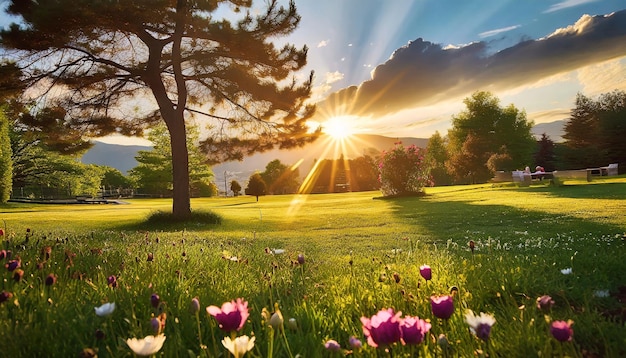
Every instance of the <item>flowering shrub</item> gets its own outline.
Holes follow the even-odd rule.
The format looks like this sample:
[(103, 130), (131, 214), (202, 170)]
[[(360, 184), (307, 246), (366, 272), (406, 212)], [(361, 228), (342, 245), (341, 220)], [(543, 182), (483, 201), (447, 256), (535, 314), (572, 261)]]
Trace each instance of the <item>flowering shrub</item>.
[(405, 148), (401, 143), (396, 143), (396, 145), (391, 151), (383, 153), (378, 165), (379, 169), (379, 181), (381, 185), (381, 191), (386, 196), (405, 195), (409, 194), (422, 193), (424, 186), (432, 186), (432, 180), (430, 175), (430, 171), (424, 159), (424, 155), (423, 150), (414, 145), (409, 146)]

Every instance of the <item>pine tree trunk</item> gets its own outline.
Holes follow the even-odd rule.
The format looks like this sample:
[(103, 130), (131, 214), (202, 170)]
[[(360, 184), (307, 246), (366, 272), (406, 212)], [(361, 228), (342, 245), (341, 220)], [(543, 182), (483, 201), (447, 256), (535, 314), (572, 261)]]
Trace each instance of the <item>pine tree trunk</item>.
[(174, 217), (181, 218), (185, 218), (191, 216), (190, 198), (190, 194), (189, 190), (190, 184), (188, 161), (187, 141), (184, 120), (181, 118), (170, 125), (168, 123), (168, 128), (170, 132), (172, 156), (173, 186), (173, 195), (172, 212)]

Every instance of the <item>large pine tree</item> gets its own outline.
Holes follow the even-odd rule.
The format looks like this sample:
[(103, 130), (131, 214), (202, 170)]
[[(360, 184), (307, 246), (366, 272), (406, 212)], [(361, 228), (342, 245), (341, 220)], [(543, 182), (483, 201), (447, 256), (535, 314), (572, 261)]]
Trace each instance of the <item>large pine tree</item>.
[(310, 134), (305, 123), (315, 108), (305, 103), (311, 92), (312, 73), (303, 84), (289, 77), (306, 65), (307, 47), (299, 49), (289, 44), (277, 48), (270, 40), (289, 34), (297, 27), (300, 19), (293, 1), (285, 8), (273, 0), (266, 2), (266, 9), (253, 16), (252, 0), (102, 0), (10, 0), (6, 12), (21, 18), (21, 22), (0, 33), (2, 45), (22, 71), (24, 84), (50, 103), (40, 104), (49, 107), (62, 106), (67, 112), (65, 120), (87, 137), (100, 136), (115, 132), (127, 135), (140, 135), (143, 130), (162, 120), (169, 130), (173, 163), (173, 214), (183, 218), (190, 214), (189, 171), (185, 119), (193, 115), (200, 115), (211, 120), (211, 131), (203, 144), (209, 163), (240, 158), (246, 155), (279, 146), (285, 148), (302, 145), (316, 138), (317, 133)]

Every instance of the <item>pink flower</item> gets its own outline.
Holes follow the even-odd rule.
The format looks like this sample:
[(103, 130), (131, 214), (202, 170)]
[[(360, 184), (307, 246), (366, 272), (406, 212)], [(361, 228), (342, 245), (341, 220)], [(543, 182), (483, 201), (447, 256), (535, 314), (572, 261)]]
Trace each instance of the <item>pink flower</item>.
[(431, 328), (431, 324), (417, 317), (406, 316), (402, 321), (400, 327), (402, 334), (402, 338), (401, 340), (404, 345), (417, 345), (421, 343), (424, 339), (425, 335)]
[(332, 340), (328, 340), (325, 344), (325, 348), (329, 351), (334, 352), (338, 352), (342, 349), (341, 348), (340, 344), (336, 341), (331, 339)]
[(454, 311), (454, 306), (453, 297), (449, 295), (445, 295), (441, 296), (431, 296), (431, 306), (433, 315), (437, 317), (442, 319), (446, 319), (450, 318)]
[(427, 281), (432, 279), (432, 271), (430, 266), (428, 265), (424, 265), (420, 266), (420, 275)]
[(573, 330), (571, 326), (574, 322), (570, 320), (566, 321), (555, 321), (551, 324), (550, 331), (554, 338), (560, 342), (571, 341), (573, 336)]
[(213, 305), (206, 308), (207, 312), (216, 319), (221, 329), (226, 332), (239, 331), (243, 326), (249, 316), (248, 307), (248, 302), (240, 298), (239, 297), (236, 301), (226, 302), (222, 305), (221, 309), (218, 307)]
[(362, 342), (357, 338), (353, 336), (352, 335), (349, 339), (349, 344), (351, 348), (356, 349), (360, 349), (362, 346)]
[(373, 347), (377, 347), (380, 345), (388, 345), (400, 341), (401, 337), (401, 332), (400, 327), (401, 321), (400, 317), (402, 312), (394, 313), (394, 309), (388, 308), (390, 309), (380, 311), (375, 315), (370, 318), (365, 317), (361, 317), (361, 321), (363, 326), (363, 332), (367, 339), (368, 344)]
[(554, 305), (554, 301), (552, 300), (551, 296), (547, 295), (543, 295), (537, 298), (537, 308), (543, 311), (549, 311), (552, 307)]

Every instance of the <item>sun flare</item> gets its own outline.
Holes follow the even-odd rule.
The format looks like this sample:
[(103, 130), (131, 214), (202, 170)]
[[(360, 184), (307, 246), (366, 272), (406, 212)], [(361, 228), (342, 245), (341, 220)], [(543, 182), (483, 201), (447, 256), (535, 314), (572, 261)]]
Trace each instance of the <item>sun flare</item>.
[(341, 116), (337, 117), (333, 117), (328, 120), (322, 124), (323, 132), (330, 136), (335, 140), (342, 140), (346, 139), (355, 134), (355, 130), (352, 124), (352, 118), (345, 116)]

